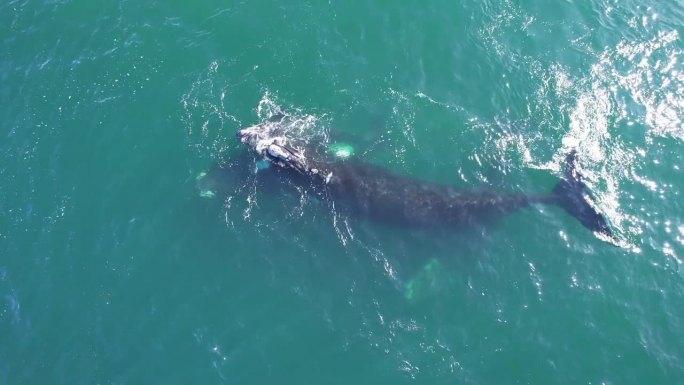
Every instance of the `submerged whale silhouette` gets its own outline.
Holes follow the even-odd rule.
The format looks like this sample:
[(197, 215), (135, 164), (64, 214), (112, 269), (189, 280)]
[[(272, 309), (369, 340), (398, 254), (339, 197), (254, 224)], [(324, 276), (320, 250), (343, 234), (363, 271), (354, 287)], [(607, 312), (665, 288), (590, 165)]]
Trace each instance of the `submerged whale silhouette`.
[(406, 225), (467, 225), (493, 218), (536, 204), (550, 204), (559, 206), (578, 220), (585, 227), (594, 232), (612, 237), (612, 232), (605, 219), (590, 203), (590, 193), (580, 174), (576, 169), (576, 151), (567, 154), (563, 177), (549, 194), (533, 195), (497, 192), (486, 190), (468, 190), (449, 185), (432, 182), (396, 174), (382, 168), (355, 160), (314, 159), (307, 157), (308, 151), (298, 145), (279, 128), (279, 122), (284, 116), (274, 116), (269, 121), (237, 131), (237, 138), (264, 159), (294, 178), (304, 178), (323, 188), (327, 195), (337, 202), (377, 221)]

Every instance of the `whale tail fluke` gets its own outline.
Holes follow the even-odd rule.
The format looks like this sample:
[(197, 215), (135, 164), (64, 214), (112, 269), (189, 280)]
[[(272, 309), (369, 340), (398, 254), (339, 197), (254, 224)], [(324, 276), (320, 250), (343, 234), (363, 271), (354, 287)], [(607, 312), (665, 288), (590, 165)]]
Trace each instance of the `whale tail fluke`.
[(553, 192), (556, 198), (556, 203), (568, 213), (580, 221), (582, 225), (594, 232), (602, 234), (612, 238), (613, 233), (603, 215), (598, 212), (590, 202), (591, 195), (587, 186), (582, 180), (582, 176), (576, 169), (576, 151), (574, 150), (567, 155), (563, 179), (554, 187)]

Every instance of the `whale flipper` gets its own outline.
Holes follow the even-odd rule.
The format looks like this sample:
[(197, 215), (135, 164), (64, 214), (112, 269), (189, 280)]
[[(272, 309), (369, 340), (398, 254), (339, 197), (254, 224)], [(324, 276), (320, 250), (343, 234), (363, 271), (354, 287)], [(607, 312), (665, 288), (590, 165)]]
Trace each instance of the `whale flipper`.
[(576, 169), (576, 151), (572, 150), (566, 157), (566, 162), (563, 179), (554, 187), (553, 192), (556, 198), (556, 203), (568, 213), (580, 221), (580, 223), (591, 231), (613, 237), (613, 233), (603, 215), (598, 212), (590, 203), (591, 195), (588, 187), (582, 180), (582, 176)]

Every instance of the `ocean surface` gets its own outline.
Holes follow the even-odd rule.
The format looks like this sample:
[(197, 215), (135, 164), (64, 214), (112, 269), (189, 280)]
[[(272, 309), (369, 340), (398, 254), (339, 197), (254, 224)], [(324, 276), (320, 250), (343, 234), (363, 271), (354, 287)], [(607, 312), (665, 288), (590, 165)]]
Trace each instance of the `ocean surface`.
[[(2, 0), (0, 10), (0, 384), (684, 384), (684, 35), (684, 4), (680, 0), (496, 1), (170, 1)], [(235, 139), (235, 130), (260, 122), (279, 111), (306, 119), (308, 133), (325, 145), (341, 142), (354, 146), (354, 157), (400, 174), (472, 189), (533, 193), (548, 193), (562, 175), (564, 155), (576, 149), (581, 173), (593, 194), (593, 203), (609, 220), (615, 240), (594, 234), (557, 206), (536, 206), (469, 228), (433, 230), (392, 226), (344, 214), (307, 189), (261, 177), (256, 159)], [(216, 164), (229, 165), (221, 191), (211, 197), (198, 189), (198, 176)]]

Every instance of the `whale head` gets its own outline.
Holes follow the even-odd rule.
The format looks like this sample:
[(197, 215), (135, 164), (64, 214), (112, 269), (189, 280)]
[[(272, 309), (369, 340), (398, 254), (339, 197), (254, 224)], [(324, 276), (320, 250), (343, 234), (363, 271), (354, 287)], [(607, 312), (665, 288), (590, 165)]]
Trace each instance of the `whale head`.
[(291, 139), (287, 137), (280, 123), (282, 119), (276, 121), (270, 120), (263, 123), (241, 129), (236, 134), (238, 140), (246, 145), (264, 159), (283, 168), (291, 168), (301, 172), (310, 172), (308, 162), (304, 154), (304, 149), (294, 144)]
[(285, 132), (286, 116), (279, 114), (271, 117), (267, 120), (259, 124), (247, 127), (237, 131), (236, 135), (238, 140), (245, 144), (252, 149), (258, 152), (271, 141), (276, 138), (283, 137), (285, 136)]

